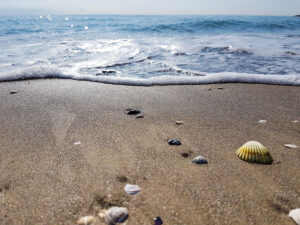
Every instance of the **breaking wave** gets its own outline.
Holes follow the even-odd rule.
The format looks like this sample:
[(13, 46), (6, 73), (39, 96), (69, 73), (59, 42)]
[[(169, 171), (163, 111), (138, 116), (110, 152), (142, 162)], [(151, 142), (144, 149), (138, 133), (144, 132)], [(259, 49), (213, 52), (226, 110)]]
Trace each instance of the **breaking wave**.
[(231, 72), (211, 73), (200, 76), (159, 76), (148, 78), (121, 77), (111, 76), (74, 75), (65, 74), (56, 66), (44, 66), (40, 67), (34, 67), (18, 70), (14, 72), (5, 73), (0, 76), (0, 81), (14, 81), (32, 79), (47, 79), (51, 78), (62, 79), (68, 79), (85, 81), (98, 82), (102, 83), (123, 85), (140, 86), (167, 85), (195, 85), (204, 84), (227, 83), (244, 83), (261, 84), (284, 85), (300, 86), (300, 74), (290, 75), (268, 75), (268, 76), (261, 74), (245, 74)]

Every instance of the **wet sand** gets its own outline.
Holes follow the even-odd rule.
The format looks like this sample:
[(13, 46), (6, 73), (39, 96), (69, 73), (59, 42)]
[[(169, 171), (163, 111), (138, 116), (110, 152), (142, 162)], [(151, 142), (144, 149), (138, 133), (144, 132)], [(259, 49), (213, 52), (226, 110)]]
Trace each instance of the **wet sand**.
[[(233, 224), (278, 224), (282, 225), (295, 223), (287, 216), (289, 210), (300, 207), (300, 149), (288, 149), (282, 145), (288, 143), (300, 146), (300, 123), (293, 123), (294, 119), (300, 121), (300, 88), (285, 86), (234, 84), (187, 86), (133, 87), (67, 80), (34, 80), (0, 83), (0, 192), (0, 224), (75, 224), (80, 216), (92, 215), (97, 218), (96, 224), (106, 224), (96, 215), (101, 209), (116, 205), (128, 207), (130, 216), (126, 225), (152, 225), (154, 217), (160, 216), (166, 224), (172, 225)], [(267, 147), (274, 159), (274, 163), (270, 165), (250, 164), (239, 159), (234, 152), (248, 140), (257, 140)], [(137, 184), (141, 187), (141, 192), (135, 196), (128, 196), (123, 189), (126, 183)], [(208, 160), (208, 165), (196, 165), (191, 163), (191, 159), (199, 154)], [(142, 110), (143, 118), (138, 119), (125, 113), (128, 108)], [(179, 146), (169, 146), (167, 140), (171, 138), (179, 138), (183, 144)], [(184, 125), (175, 125), (176, 120), (184, 120)], [(267, 120), (266, 124), (258, 123), (263, 119)], [(80, 141), (80, 145), (73, 144)]]

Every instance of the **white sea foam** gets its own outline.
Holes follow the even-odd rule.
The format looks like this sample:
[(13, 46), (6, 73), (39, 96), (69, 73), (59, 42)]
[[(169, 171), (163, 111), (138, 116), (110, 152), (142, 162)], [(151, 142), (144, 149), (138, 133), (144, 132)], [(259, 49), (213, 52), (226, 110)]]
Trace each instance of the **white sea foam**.
[(141, 86), (164, 85), (192, 85), (203, 84), (226, 83), (244, 83), (263, 84), (286, 85), (300, 86), (300, 74), (290, 75), (272, 75), (256, 74), (234, 73), (229, 72), (205, 74), (205, 76), (159, 76), (148, 78), (128, 77), (102, 76), (80, 75), (65, 74), (57, 66), (42, 66), (40, 67), (36, 66), (25, 69), (21, 69), (13, 72), (5, 73), (0, 75), (0, 81), (13, 81), (31, 79), (43, 79), (47, 78), (68, 79), (89, 81), (112, 84), (127, 85)]

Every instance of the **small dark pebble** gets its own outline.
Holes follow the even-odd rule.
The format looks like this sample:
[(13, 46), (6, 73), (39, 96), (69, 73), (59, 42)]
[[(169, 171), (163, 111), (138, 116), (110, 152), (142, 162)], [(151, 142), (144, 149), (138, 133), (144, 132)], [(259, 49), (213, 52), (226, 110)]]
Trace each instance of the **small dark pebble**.
[(185, 158), (189, 157), (189, 153), (181, 153), (181, 156)]
[(16, 91), (13, 91), (9, 92), (9, 94), (15, 94), (19, 92)]
[(2, 192), (2, 188), (0, 188), (0, 194)]
[(219, 88), (221, 87), (217, 88), (217, 89), (222, 90), (225, 88)]
[(154, 217), (154, 225), (162, 225), (163, 223), (162, 219), (160, 217), (156, 217), (155, 219)]
[(141, 111), (139, 110), (130, 110), (126, 113), (129, 115), (135, 115), (141, 113)]
[(211, 91), (213, 89), (210, 88), (207, 90)]
[(179, 139), (170, 139), (172, 140), (168, 140), (169, 145), (181, 145), (181, 143)]
[(139, 115), (135, 117), (136, 119), (143, 118), (145, 117), (143, 115)]
[(127, 176), (121, 175), (116, 177), (119, 182), (124, 183), (128, 182), (128, 178), (126, 177)]

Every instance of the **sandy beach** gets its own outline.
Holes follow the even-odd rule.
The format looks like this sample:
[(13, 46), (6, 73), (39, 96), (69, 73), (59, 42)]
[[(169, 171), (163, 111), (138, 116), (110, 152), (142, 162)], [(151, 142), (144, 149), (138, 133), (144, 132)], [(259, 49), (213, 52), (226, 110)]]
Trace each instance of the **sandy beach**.
[[(160, 216), (166, 225), (258, 224), (263, 225), (277, 224), (282, 225), (295, 224), (287, 214), (292, 209), (300, 207), (300, 148), (290, 149), (283, 146), (288, 143), (300, 146), (300, 123), (292, 122), (300, 119), (300, 88), (291, 86), (232, 84), (138, 87), (54, 79), (52, 80), (35, 80), (0, 83), (0, 220), (0, 224), (40, 225), (75, 224), (80, 217), (90, 215), (95, 216), (97, 220), (95, 224), (106, 224), (96, 215), (100, 210), (115, 206), (127, 207), (130, 215), (126, 225), (152, 225), (154, 217)], [(236, 155), (236, 150), (246, 142), (251, 140), (259, 141), (268, 148), (274, 160), (272, 165), (251, 164), (241, 160)], [(140, 185), (142, 191), (136, 196), (128, 196), (123, 188), (127, 183)], [(206, 157), (208, 165), (196, 165), (191, 163), (192, 158), (199, 155)], [(140, 109), (145, 118), (136, 119), (134, 115), (127, 115), (126, 109)], [(171, 147), (166, 140), (178, 137), (183, 145)], [(177, 120), (183, 121), (182, 125), (175, 124)], [(257, 121), (268, 120), (263, 124)]]

